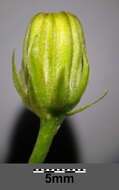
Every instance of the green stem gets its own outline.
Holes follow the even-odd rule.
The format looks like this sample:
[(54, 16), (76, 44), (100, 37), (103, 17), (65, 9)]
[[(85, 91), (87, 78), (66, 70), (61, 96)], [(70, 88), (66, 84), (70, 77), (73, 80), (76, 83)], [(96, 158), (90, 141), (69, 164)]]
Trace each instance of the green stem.
[(29, 163), (43, 163), (46, 157), (49, 150), (49, 149), (54, 137), (56, 134), (63, 120), (64, 119), (60, 118), (50, 116), (50, 118), (46, 119), (46, 118), (41, 119), (41, 124), (38, 136), (32, 153), (29, 160)]

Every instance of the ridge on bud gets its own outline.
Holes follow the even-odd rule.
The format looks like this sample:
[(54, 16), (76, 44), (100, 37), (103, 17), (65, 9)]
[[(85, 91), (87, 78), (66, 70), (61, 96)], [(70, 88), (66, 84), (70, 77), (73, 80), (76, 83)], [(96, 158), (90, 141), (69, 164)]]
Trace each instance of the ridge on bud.
[(23, 52), (22, 67), (19, 73), (16, 72), (16, 68), (14, 62), (14, 52), (12, 58), (12, 62), (13, 78), (16, 89), (25, 104), (28, 108), (42, 118), (46, 113), (60, 115), (68, 113), (78, 104), (85, 90), (88, 83), (90, 69), (86, 51), (86, 47), (84, 35), (83, 30), (81, 23), (77, 17), (72, 14), (68, 12), (60, 12), (58, 13), (40, 13), (33, 17), (31, 21), (28, 26), (25, 37), (23, 47)]

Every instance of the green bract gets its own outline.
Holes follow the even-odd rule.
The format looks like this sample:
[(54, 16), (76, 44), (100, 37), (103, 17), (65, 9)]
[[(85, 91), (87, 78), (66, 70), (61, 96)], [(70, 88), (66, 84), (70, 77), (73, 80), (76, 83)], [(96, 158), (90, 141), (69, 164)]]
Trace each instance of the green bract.
[[(87, 86), (89, 75), (89, 64), (87, 56), (84, 36), (82, 26), (78, 18), (70, 13), (64, 12), (58, 13), (40, 13), (33, 17), (27, 29), (24, 41), (23, 50), (23, 56), (22, 67), (19, 73), (16, 73), (16, 69), (13, 62), (13, 76), (15, 86), (24, 103), (34, 112), (39, 116), (41, 116), (46, 113), (55, 114), (60, 114), (68, 112), (79, 102), (82, 95)], [(13, 61), (14, 63), (14, 53), (13, 55)]]

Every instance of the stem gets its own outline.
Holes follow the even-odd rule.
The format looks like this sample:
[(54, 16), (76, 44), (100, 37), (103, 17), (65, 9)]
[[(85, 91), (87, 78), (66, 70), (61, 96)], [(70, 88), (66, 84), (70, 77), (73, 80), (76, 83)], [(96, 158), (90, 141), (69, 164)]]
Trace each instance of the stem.
[(40, 163), (44, 162), (45, 159), (49, 150), (51, 144), (53, 139), (57, 132), (63, 120), (63, 119), (55, 117), (50, 116), (50, 118), (46, 119), (46, 118), (41, 119), (41, 124), (38, 136), (32, 153), (29, 160), (29, 163)]

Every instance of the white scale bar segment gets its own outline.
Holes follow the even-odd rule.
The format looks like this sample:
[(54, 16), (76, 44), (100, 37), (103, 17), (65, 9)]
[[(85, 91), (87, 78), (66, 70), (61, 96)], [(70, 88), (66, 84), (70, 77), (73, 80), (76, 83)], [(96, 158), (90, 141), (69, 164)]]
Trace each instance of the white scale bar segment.
[(33, 171), (33, 173), (44, 173), (44, 171)]
[(74, 172), (76, 173), (86, 173), (86, 169), (82, 169), (84, 170), (78, 170)]
[(54, 171), (54, 173), (65, 173), (65, 171)]

